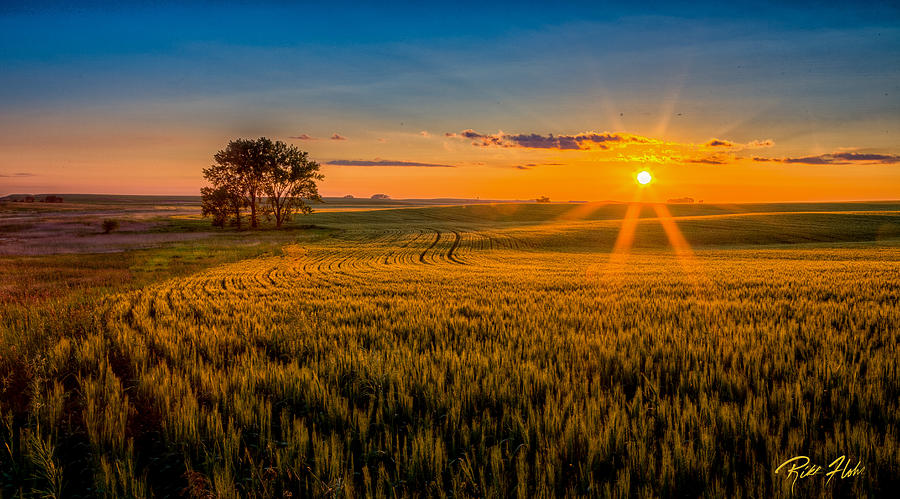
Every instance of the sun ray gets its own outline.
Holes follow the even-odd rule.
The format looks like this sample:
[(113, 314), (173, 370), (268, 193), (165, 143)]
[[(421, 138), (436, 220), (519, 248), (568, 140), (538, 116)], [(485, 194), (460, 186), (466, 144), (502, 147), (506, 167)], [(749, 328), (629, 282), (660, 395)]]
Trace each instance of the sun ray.
[(710, 289), (710, 283), (703, 273), (691, 247), (678, 227), (667, 205), (663, 203), (655, 203), (653, 207), (671, 245), (675, 253), (676, 258), (692, 288), (696, 296), (705, 297)]
[[(642, 205), (643, 189), (638, 189), (632, 202), (628, 204), (614, 245), (607, 261), (600, 272), (601, 275), (618, 275), (622, 269), (622, 265), (627, 261), (633, 241), (640, 215)], [(587, 274), (591, 275), (595, 273), (594, 268), (589, 268)]]
[(613, 247), (606, 262), (602, 264), (598, 263), (589, 267), (587, 271), (588, 276), (596, 275), (601, 276), (605, 276), (614, 283), (619, 281), (624, 271), (624, 265), (628, 259), (633, 242), (642, 207), (642, 203), (636, 201), (629, 204), (621, 221), (620, 228)]
[(659, 120), (655, 128), (655, 134), (659, 137), (665, 137), (670, 121), (674, 112), (687, 79), (688, 69), (687, 63), (683, 69), (676, 77), (674, 84), (665, 95), (660, 107), (660, 111)]
[(659, 221), (665, 232), (669, 242), (672, 246), (677, 256), (684, 257), (692, 257), (693, 253), (689, 244), (686, 240), (675, 222), (667, 205), (662, 203), (654, 203), (653, 207), (657, 215)]
[(635, 202), (628, 205), (620, 230), (613, 248), (612, 255), (620, 257), (624, 260), (627, 256), (633, 243), (635, 232), (643, 203)]
[[(643, 206), (642, 198), (646, 195), (650, 198), (648, 204), (653, 207), (657, 220), (662, 227), (667, 239), (675, 254), (675, 258), (681, 268), (695, 295), (699, 297), (706, 296), (711, 288), (711, 283), (702, 273), (692, 248), (679, 228), (667, 204), (659, 202), (658, 197), (650, 185), (651, 177), (648, 173), (643, 179), (638, 176), (638, 181), (641, 185), (636, 189), (634, 199), (627, 207), (613, 247), (601, 273), (613, 286), (620, 281), (625, 271), (625, 264), (630, 256)], [(587, 274), (594, 274), (593, 270), (589, 269)], [(641, 175), (647, 174), (642, 170)]]

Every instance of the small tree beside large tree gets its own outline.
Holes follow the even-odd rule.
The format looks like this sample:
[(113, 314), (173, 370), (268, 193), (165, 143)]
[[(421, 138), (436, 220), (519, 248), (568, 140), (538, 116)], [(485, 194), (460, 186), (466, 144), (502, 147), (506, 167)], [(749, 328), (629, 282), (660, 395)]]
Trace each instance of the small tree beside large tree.
[(217, 152), (214, 157), (215, 163), (204, 170), (204, 176), (213, 186), (201, 189), (204, 216), (212, 216), (214, 225), (224, 226), (229, 216), (234, 216), (234, 222), (240, 229), (242, 208), (250, 208), (250, 228), (258, 228), (260, 212), (272, 215), (279, 229), (296, 212), (309, 214), (312, 210), (305, 200), (321, 200), (315, 183), (325, 178), (319, 171), (319, 164), (309, 159), (307, 153), (292, 145), (262, 137), (256, 140), (246, 139), (232, 140), (224, 149)]
[(230, 217), (234, 215), (233, 222), (240, 230), (241, 226), (241, 208), (245, 206), (245, 201), (242, 195), (235, 193), (226, 186), (221, 186), (217, 187), (204, 187), (201, 189), (202, 209), (202, 215), (212, 217), (212, 226), (224, 227)]

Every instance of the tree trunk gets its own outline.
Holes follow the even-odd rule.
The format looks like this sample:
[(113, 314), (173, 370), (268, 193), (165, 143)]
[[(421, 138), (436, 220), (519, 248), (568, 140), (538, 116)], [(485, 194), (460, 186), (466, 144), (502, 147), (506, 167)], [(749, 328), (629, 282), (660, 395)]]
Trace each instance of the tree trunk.
[(256, 212), (257, 202), (257, 197), (255, 192), (251, 192), (250, 195), (251, 200), (250, 204), (251, 212), (251, 228), (256, 229), (258, 226), (258, 221)]
[(282, 205), (280, 201), (276, 201), (274, 204), (275, 208), (276, 228), (281, 228), (283, 221), (282, 209)]

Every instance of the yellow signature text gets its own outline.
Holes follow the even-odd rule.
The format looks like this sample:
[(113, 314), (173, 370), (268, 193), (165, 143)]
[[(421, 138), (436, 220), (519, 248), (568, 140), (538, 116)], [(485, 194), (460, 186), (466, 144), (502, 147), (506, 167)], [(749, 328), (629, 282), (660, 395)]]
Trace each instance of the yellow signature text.
[(841, 479), (851, 478), (857, 476), (862, 475), (865, 469), (859, 460), (851, 469), (851, 461), (844, 454), (830, 463), (827, 468), (812, 462), (808, 456), (795, 456), (783, 462), (775, 471), (776, 475), (784, 469), (787, 473), (787, 477), (792, 479), (791, 490), (792, 494), (798, 480), (819, 475), (827, 477), (826, 484), (830, 483), (833, 478), (837, 476)]

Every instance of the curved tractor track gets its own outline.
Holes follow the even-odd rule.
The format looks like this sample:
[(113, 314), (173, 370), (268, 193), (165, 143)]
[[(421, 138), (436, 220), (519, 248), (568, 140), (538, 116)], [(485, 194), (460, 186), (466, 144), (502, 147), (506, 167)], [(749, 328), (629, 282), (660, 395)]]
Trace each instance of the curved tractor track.
[[(348, 232), (329, 240), (327, 244), (304, 247), (293, 245), (283, 248), (283, 255), (247, 260), (210, 269), (191, 276), (162, 283), (111, 299), (104, 314), (124, 329), (146, 332), (163, 328), (175, 328), (183, 321), (212, 325), (228, 323), (235, 306), (273, 297), (299, 286), (342, 288), (348, 286), (365, 286), (373, 279), (397, 278), (399, 272), (412, 279), (424, 278), (429, 272), (440, 271), (439, 266), (480, 267), (491, 266), (493, 252), (504, 250), (518, 250), (528, 247), (523, 241), (498, 231), (479, 231), (432, 227), (421, 229)], [(149, 348), (167, 358), (166, 352), (176, 350), (176, 345), (165, 347), (148, 338)]]
[[(513, 250), (527, 246), (523, 242), (500, 232), (431, 228), (345, 233), (323, 244), (306, 247), (291, 245), (283, 248), (282, 255), (256, 258), (220, 266), (186, 277), (173, 279), (139, 290), (110, 297), (103, 311), (104, 320), (112, 326), (109, 340), (123, 357), (133, 359), (139, 372), (192, 364), (185, 352), (217, 369), (228, 363), (222, 352), (235, 354), (228, 345), (243, 345), (243, 350), (256, 343), (245, 341), (258, 335), (260, 344), (271, 343), (263, 338), (272, 323), (306, 318), (313, 325), (316, 318), (292, 312), (291, 317), (269, 314), (269, 309), (292, 310), (297, 296), (308, 292), (337, 297), (344, 295), (346, 290), (370, 289), (374, 282), (383, 284), (453, 278), (447, 267), (477, 271), (495, 265), (493, 254), (502, 250)], [(267, 356), (266, 347), (258, 354)], [(228, 338), (239, 332), (242, 337)]]

